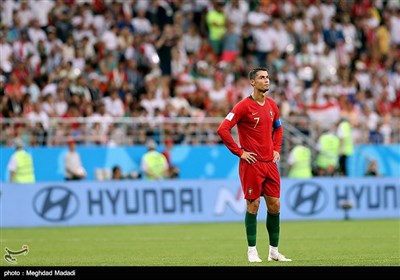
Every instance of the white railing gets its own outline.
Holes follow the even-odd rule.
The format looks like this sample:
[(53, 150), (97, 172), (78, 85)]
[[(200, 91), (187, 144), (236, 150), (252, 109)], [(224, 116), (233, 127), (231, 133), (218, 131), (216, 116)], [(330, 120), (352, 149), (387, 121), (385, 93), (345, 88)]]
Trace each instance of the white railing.
[[(14, 138), (21, 137), (28, 145), (37, 146), (57, 146), (64, 145), (69, 137), (73, 137), (79, 144), (88, 145), (126, 145), (145, 144), (147, 137), (152, 137), (160, 143), (164, 141), (166, 137), (171, 137), (176, 144), (186, 144), (199, 145), (221, 143), (216, 131), (223, 118), (167, 118), (163, 119), (157, 118), (134, 118), (128, 117), (107, 119), (78, 117), (80, 118), (50, 118), (43, 121), (33, 122), (25, 118), (1, 118), (0, 123), (2, 128), (0, 142), (0, 146), (11, 146)], [(281, 121), (287, 129), (285, 135), (300, 132), (308, 131), (309, 143), (315, 143), (322, 130), (321, 126), (305, 117), (292, 117)], [(353, 129), (355, 144), (365, 144), (370, 143), (369, 134), (367, 123), (360, 123)], [(385, 144), (400, 143), (400, 118), (391, 120), (389, 127), (391, 135)], [(237, 137), (235, 128), (232, 132)]]
[(39, 122), (32, 122), (25, 118), (20, 118), (0, 119), (2, 127), (2, 132), (0, 140), (1, 145), (11, 146), (13, 138), (20, 137), (33, 146), (56, 146), (65, 145), (68, 139), (72, 137), (80, 144), (85, 145), (127, 145), (144, 144), (149, 136), (161, 143), (168, 137), (172, 137), (173, 141), (178, 144), (190, 144), (194, 145), (219, 143), (220, 139), (216, 132), (222, 118), (175, 118), (167, 119), (121, 118), (103, 119), (99, 118), (93, 119), (80, 117), (78, 118), (51, 118), (47, 120)]

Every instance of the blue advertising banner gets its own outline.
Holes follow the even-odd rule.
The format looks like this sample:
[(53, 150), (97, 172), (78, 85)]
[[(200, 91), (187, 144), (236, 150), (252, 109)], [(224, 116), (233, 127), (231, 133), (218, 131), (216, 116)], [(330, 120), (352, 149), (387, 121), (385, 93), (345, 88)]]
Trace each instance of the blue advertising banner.
[[(172, 151), (171, 158), (173, 164), (180, 168), (180, 179), (238, 179), (238, 157), (234, 156), (224, 145), (194, 146), (184, 145), (175, 145)], [(108, 147), (80, 146), (76, 148), (80, 154), (82, 162), (89, 176), (84, 181), (91, 181), (96, 180), (96, 170), (101, 169), (111, 170), (113, 166), (117, 165), (121, 167), (123, 173), (140, 172), (140, 164), (141, 158), (146, 151), (145, 146), (123, 147)], [(349, 160), (349, 177), (363, 177), (367, 168), (369, 161), (374, 160), (377, 162), (380, 175), (387, 177), (400, 177), (400, 145), (361, 145), (356, 147), (354, 155)], [(64, 158), (67, 151), (67, 147), (31, 147), (26, 149), (33, 156), (35, 174), (37, 182), (64, 181)], [(14, 149), (2, 147), (0, 155), (0, 182), (9, 182), (9, 173), (7, 166)], [(160, 146), (159, 148), (160, 152), (164, 148)]]
[[(24, 227), (42, 227), (94, 225), (139, 224), (216, 222), (243, 221), (246, 207), (238, 180), (176, 180), (154, 181), (135, 180), (131, 181), (83, 182), (63, 182), (28, 184), (1, 184), (0, 206), (1, 210), (1, 228)], [(361, 179), (339, 178), (324, 178), (307, 180), (282, 179), (281, 204), (281, 220), (311, 220), (344, 219), (346, 214), (352, 219), (400, 218), (400, 178), (369, 178)], [(265, 218), (266, 208), (263, 200), (257, 217), (262, 220)], [(346, 213), (342, 208), (344, 201), (353, 207)]]

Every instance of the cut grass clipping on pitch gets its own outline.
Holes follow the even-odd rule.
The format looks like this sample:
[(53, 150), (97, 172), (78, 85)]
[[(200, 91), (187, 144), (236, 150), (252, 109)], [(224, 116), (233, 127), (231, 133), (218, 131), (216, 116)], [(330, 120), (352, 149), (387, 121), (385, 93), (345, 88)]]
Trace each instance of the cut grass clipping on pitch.
[(247, 244), (244, 223), (184, 224), (111, 226), (1, 229), (1, 266), (12, 265), (5, 260), (6, 248), (15, 251), (21, 250), (25, 244), (29, 246), (29, 253), (14, 256), (18, 266), (400, 266), (400, 220), (345, 220), (341, 221), (307, 221), (301, 222), (283, 221), (281, 225), (280, 252), (294, 260), (289, 263), (267, 262), (268, 239), (264, 223), (258, 223), (257, 248), (263, 263), (247, 263)]

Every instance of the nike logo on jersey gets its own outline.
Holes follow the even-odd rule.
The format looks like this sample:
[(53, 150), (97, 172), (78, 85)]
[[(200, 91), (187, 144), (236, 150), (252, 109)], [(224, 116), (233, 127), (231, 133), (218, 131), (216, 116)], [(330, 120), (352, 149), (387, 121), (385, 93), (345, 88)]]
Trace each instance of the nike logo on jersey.
[(258, 114), (258, 112), (254, 112), (254, 113), (251, 114), (254, 115)]

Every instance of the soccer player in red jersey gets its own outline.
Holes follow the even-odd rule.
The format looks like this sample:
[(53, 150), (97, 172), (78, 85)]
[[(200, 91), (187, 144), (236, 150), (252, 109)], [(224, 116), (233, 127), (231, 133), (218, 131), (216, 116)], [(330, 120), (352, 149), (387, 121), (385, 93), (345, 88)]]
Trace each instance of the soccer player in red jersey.
[[(251, 95), (238, 102), (218, 127), (218, 133), (223, 142), (232, 153), (240, 157), (239, 172), (243, 193), (247, 203), (247, 209), (245, 217), (245, 223), (248, 246), (248, 262), (261, 262), (256, 248), (257, 216), (261, 195), (265, 198), (267, 209), (266, 226), (269, 237), (269, 250), (268, 261), (292, 261), (277, 251), (280, 233), (280, 176), (277, 163), (280, 159), (280, 155), (283, 133), (283, 129), (281, 125), (279, 110), (274, 100), (267, 96), (269, 88), (269, 75), (267, 69), (260, 67), (250, 71), (248, 76), (253, 89)], [(238, 145), (231, 134), (231, 129), (237, 124), (240, 145)]]

